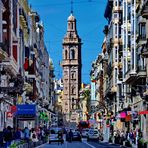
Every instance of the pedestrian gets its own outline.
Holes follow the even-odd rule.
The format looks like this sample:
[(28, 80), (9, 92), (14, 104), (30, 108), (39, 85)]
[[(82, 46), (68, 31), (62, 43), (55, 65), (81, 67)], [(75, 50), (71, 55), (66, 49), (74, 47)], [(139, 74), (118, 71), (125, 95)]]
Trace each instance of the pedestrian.
[(2, 148), (4, 145), (4, 135), (3, 131), (1, 132), (0, 133), (0, 148)]
[(36, 132), (33, 128), (31, 132), (31, 136), (30, 136), (32, 141), (34, 145), (34, 148), (36, 146), (36, 142), (38, 142), (38, 137)]
[(24, 132), (24, 139), (28, 144), (28, 148), (29, 146), (30, 134), (30, 132), (28, 128), (29, 127), (25, 127)]
[(19, 129), (17, 128), (14, 134), (15, 141), (16, 140), (20, 140), (21, 138), (21, 133)]
[(120, 134), (120, 140), (121, 138), (120, 143), (122, 146), (123, 144), (123, 142), (125, 139), (124, 131), (122, 130)]
[(70, 128), (69, 137), (69, 141), (72, 142), (73, 134), (72, 130)]
[(58, 131), (58, 145), (60, 140), (62, 145), (63, 143), (63, 135), (61, 131)]
[(7, 148), (11, 145), (12, 139), (13, 138), (12, 131), (10, 126), (9, 125), (5, 131), (4, 129), (4, 134), (5, 146), (3, 147)]

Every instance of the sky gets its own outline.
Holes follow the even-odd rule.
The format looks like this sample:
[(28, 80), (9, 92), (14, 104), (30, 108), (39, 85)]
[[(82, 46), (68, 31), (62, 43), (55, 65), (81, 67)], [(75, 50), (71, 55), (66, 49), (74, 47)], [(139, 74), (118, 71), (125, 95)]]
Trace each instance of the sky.
[[(77, 20), (77, 29), (79, 37), (82, 39), (82, 44), (83, 42), (82, 49), (82, 82), (86, 83), (90, 83), (90, 74), (92, 62), (96, 59), (99, 53), (101, 53), (101, 48), (104, 38), (104, 36), (103, 31), (104, 27), (107, 23), (106, 19), (104, 17), (104, 13), (107, 1), (108, 0), (73, 0), (73, 14)], [(41, 21), (43, 22), (45, 33), (45, 43), (47, 47), (48, 51), (49, 54), (53, 61), (54, 67), (55, 72), (54, 72), (57, 79), (62, 78), (62, 68), (59, 63), (62, 61), (62, 41), (66, 33), (67, 27), (67, 19), (68, 17), (71, 13), (71, 0), (29, 0), (29, 3), (34, 11), (37, 11), (40, 16)]]

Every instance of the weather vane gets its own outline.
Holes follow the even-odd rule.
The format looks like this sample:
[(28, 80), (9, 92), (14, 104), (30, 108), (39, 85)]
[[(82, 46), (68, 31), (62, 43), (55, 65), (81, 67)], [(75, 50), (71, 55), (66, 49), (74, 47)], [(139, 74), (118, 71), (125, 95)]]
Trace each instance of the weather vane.
[(73, 14), (73, 0), (71, 0), (71, 14)]

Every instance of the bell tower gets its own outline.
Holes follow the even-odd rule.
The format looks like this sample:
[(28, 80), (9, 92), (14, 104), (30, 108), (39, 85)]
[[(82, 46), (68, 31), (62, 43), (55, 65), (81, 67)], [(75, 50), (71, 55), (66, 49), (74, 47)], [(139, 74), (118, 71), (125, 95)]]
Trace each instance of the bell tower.
[(64, 85), (63, 92), (63, 113), (65, 114), (66, 120), (66, 121), (70, 122), (74, 122), (76, 123), (78, 119), (77, 115), (75, 111), (77, 109), (77, 105), (79, 97), (79, 92), (81, 85), (81, 44), (81, 40), (78, 35), (76, 27), (76, 20), (71, 10), (71, 14), (68, 18), (67, 27), (67, 31), (62, 43), (63, 47), (63, 58), (62, 62), (63, 72), (63, 87)]

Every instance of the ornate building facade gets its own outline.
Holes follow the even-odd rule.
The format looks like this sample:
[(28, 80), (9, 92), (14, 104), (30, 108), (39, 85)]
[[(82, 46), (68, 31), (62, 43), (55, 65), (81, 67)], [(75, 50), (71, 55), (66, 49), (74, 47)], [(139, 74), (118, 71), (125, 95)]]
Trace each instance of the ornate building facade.
[(79, 92), (81, 85), (81, 43), (82, 45), (81, 40), (78, 35), (77, 32), (76, 25), (76, 21), (75, 17), (71, 14), (68, 18), (67, 31), (63, 41), (63, 60), (62, 64), (63, 70), (63, 86), (64, 84), (63, 93), (63, 112), (65, 115), (66, 122), (75, 122), (75, 124), (78, 120), (78, 115), (75, 111), (77, 108), (77, 104), (79, 96)]

